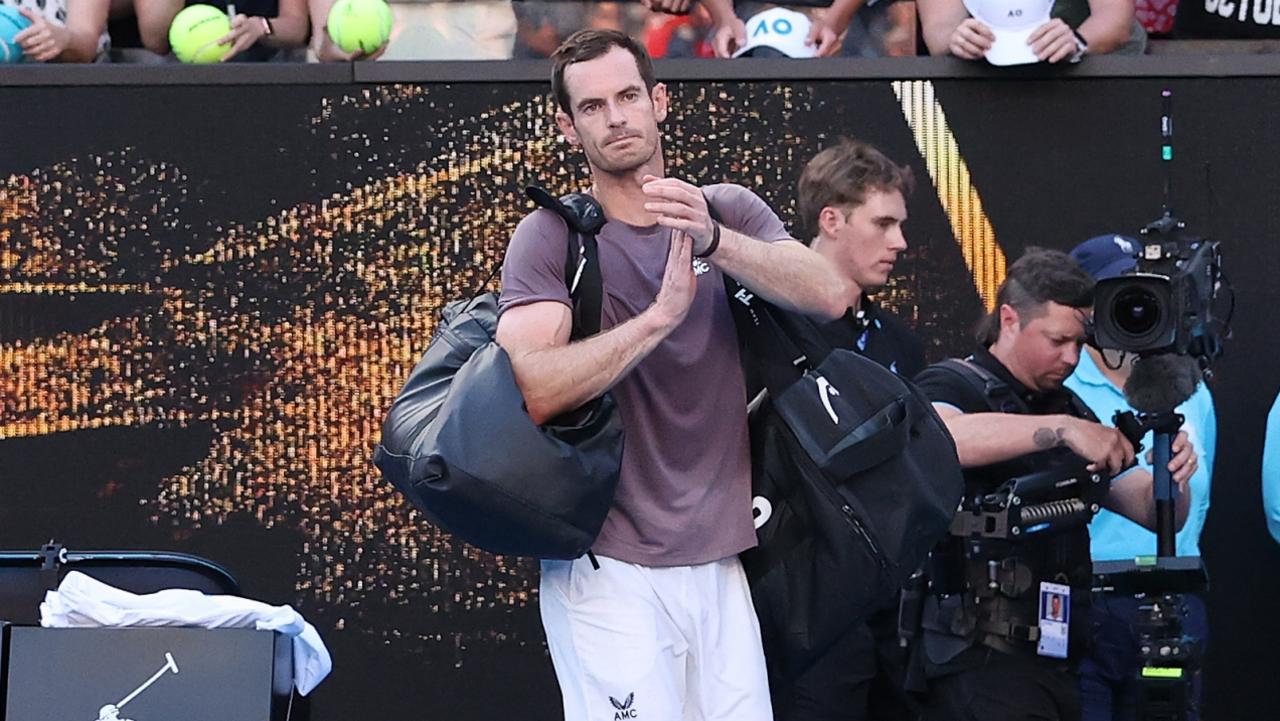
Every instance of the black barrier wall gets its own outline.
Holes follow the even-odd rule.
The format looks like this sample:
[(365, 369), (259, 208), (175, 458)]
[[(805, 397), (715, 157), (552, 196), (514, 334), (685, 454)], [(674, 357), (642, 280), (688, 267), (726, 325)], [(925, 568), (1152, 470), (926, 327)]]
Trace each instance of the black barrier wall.
[[(560, 193), (583, 185), (582, 160), (556, 136), (542, 68), (500, 63), (269, 68), (247, 76), (238, 68), (32, 69), (0, 73), (0, 548), (34, 547), (53, 537), (76, 548), (162, 548), (206, 555), (233, 570), (250, 596), (295, 606), (320, 629), (335, 655), (335, 673), (313, 696), (317, 720), (372, 715), (390, 719), (556, 718), (560, 706), (537, 615), (536, 564), (480, 553), (427, 526), (386, 488), (368, 462), (384, 409), (424, 347), (443, 301), (471, 292), (501, 259), (510, 232), (529, 207), (521, 188), (538, 183)], [(1238, 298), (1235, 332), (1213, 382), (1220, 427), (1210, 515), (1202, 545), (1213, 582), (1206, 718), (1268, 718), (1280, 700), (1270, 648), (1280, 641), (1280, 551), (1265, 532), (1258, 486), (1263, 423), (1280, 381), (1271, 354), (1280, 222), (1270, 204), (1280, 159), (1267, 119), (1280, 115), (1280, 83), (1265, 59), (1104, 61), (1065, 77), (993, 76), (951, 62), (666, 64), (675, 110), (664, 127), (670, 172), (698, 183), (739, 182), (763, 195), (795, 230), (793, 187), (803, 163), (833, 138), (850, 134), (877, 144), (923, 181), (909, 202), (908, 252), (883, 298), (927, 337), (931, 359), (967, 352), (970, 329), (1011, 261), (1029, 244), (1063, 248), (1103, 231), (1133, 231), (1159, 213), (1159, 91), (1175, 91), (1175, 209), (1197, 230), (1221, 240)]]

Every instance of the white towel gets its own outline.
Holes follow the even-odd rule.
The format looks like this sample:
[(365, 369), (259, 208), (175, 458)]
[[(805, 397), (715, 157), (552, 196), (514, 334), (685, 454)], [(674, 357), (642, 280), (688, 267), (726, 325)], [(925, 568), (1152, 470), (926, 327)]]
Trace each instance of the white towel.
[(42, 627), (51, 628), (94, 627), (158, 627), (251, 628), (281, 632), (292, 637), (294, 684), (300, 694), (307, 695), (331, 672), (333, 660), (315, 628), (290, 606), (272, 606), (258, 601), (230, 595), (209, 595), (189, 589), (170, 589), (144, 595), (137, 595), (106, 584), (78, 571), (71, 571), (54, 591), (49, 591), (40, 606)]

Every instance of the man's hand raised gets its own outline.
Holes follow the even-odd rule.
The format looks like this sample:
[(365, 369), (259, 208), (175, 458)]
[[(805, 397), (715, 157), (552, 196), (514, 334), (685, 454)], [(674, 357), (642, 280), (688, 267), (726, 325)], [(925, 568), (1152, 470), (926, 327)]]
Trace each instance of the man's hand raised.
[(678, 230), (673, 232), (662, 284), (650, 310), (655, 314), (665, 329), (669, 331), (681, 323), (688, 311), (697, 292), (696, 278), (692, 266), (692, 242), (686, 234)]
[(656, 215), (660, 225), (685, 233), (692, 242), (692, 254), (704, 254), (711, 244), (714, 227), (705, 198), (700, 188), (684, 181), (673, 178), (661, 178), (651, 175), (645, 175), (642, 180), (647, 201), (644, 206), (645, 210)]

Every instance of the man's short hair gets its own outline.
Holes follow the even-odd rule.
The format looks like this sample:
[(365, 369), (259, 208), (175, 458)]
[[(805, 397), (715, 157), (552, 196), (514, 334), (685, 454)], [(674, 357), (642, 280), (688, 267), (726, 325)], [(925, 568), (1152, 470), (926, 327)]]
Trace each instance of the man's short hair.
[(977, 338), (985, 347), (995, 343), (1000, 333), (1000, 307), (1007, 304), (1017, 311), (1022, 325), (1044, 314), (1046, 303), (1053, 302), (1072, 308), (1085, 309), (1092, 306), (1094, 295), (1094, 280), (1079, 267), (1071, 257), (1060, 251), (1031, 247), (1010, 267), (997, 292), (995, 308), (980, 321), (977, 330)]
[(828, 206), (853, 208), (861, 205), (869, 191), (887, 192), (895, 190), (907, 197), (914, 188), (914, 175), (909, 167), (897, 165), (874, 146), (854, 139), (842, 138), (839, 143), (823, 150), (810, 160), (803, 170), (797, 189), (799, 218), (813, 238), (819, 231), (819, 216), (823, 208)]
[(552, 86), (553, 94), (560, 109), (572, 118), (573, 112), (568, 90), (564, 82), (564, 72), (569, 65), (598, 58), (606, 54), (614, 47), (620, 47), (631, 53), (635, 60), (639, 73), (645, 84), (646, 90), (651, 92), (656, 83), (652, 61), (646, 49), (625, 33), (614, 30), (587, 29), (578, 31), (565, 40), (552, 56), (553, 63)]

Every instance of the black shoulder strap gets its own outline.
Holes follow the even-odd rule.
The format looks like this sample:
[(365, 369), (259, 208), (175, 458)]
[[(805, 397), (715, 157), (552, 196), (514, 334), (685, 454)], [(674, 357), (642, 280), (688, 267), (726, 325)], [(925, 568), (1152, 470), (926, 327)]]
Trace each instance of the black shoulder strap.
[(970, 359), (951, 358), (939, 362), (935, 367), (943, 368), (959, 376), (985, 399), (992, 412), (1030, 414), (1030, 409), (1022, 398), (1005, 382), (989, 370)]
[[(935, 365), (953, 372), (963, 378), (986, 399), (993, 412), (1016, 412), (1022, 414), (1029, 414), (1029, 408), (1007, 383), (986, 368), (970, 359), (951, 358), (942, 361)], [(1074, 416), (1095, 422), (1100, 422), (1096, 415), (1078, 395), (1066, 387), (1061, 389), (1069, 395), (1069, 402)]]
[(571, 341), (594, 335), (600, 332), (603, 297), (603, 283), (595, 235), (606, 221), (602, 206), (590, 195), (583, 193), (572, 193), (556, 198), (540, 187), (528, 186), (525, 192), (535, 203), (556, 213), (565, 221), (569, 231), (566, 243), (564, 278), (573, 308)]
[(728, 274), (722, 274), (730, 308), (744, 354), (749, 354), (760, 372), (760, 380), (775, 398), (813, 367), (809, 357), (779, 325), (773, 313), (773, 306), (743, 286)]
[[(804, 353), (787, 339), (777, 327), (768, 311), (767, 302), (757, 297), (728, 274), (722, 273), (728, 301), (742, 349), (747, 350), (760, 361), (759, 365), (762, 381), (771, 394), (775, 396), (792, 383), (804, 372), (807, 359)], [(704, 191), (709, 214), (714, 222), (725, 225), (723, 218)]]
[(565, 279), (569, 289), (573, 309), (571, 340), (576, 340), (598, 334), (600, 330), (603, 298), (603, 282), (598, 256), (596, 236), (571, 230), (566, 245), (566, 272)]
[[(817, 333), (806, 333), (795, 326), (809, 323), (808, 319), (795, 314), (786, 313), (740, 284), (736, 279), (726, 274), (722, 274), (728, 300), (741, 345), (757, 360), (762, 382), (774, 398), (807, 372), (819, 364), (831, 349)], [(708, 197), (707, 202), (710, 216), (718, 223), (724, 222)]]

